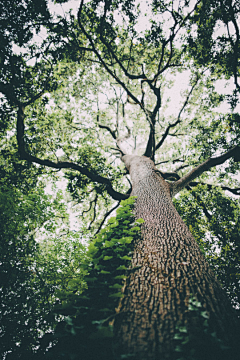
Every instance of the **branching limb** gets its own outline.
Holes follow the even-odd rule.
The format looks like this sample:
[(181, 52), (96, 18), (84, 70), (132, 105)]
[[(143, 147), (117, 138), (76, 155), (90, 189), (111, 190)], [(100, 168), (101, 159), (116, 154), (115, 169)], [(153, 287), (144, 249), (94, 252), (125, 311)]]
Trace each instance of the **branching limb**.
[(117, 139), (116, 134), (117, 130), (112, 130), (109, 126), (105, 125), (99, 123), (99, 116), (97, 116), (97, 120), (99, 128), (105, 129), (110, 133), (113, 138), (114, 139), (116, 140)]
[(121, 62), (117, 56), (115, 51), (113, 50), (111, 46), (105, 38), (104, 39), (103, 32), (103, 24), (106, 18), (107, 12), (107, 2), (105, 1), (104, 11), (104, 15), (102, 17), (101, 21), (101, 25), (100, 38), (102, 42), (106, 47), (108, 51), (119, 66), (124, 73), (126, 77), (127, 77), (132, 80), (141, 79), (147, 78), (146, 77), (143, 70), (142, 73), (143, 74), (136, 75), (130, 74), (128, 70), (131, 57), (132, 44), (132, 40), (131, 43), (130, 52), (130, 56), (127, 67), (126, 69), (125, 67), (122, 62)]
[[(153, 82), (155, 82), (161, 73), (162, 74), (167, 68), (171, 67), (171, 61), (173, 57), (173, 42), (176, 37), (178, 33), (184, 26), (186, 22), (194, 11), (195, 11), (197, 7), (200, 2), (200, 0), (198, 0), (194, 6), (194, 7), (185, 17), (181, 17), (181, 21), (180, 21), (176, 18), (174, 9), (172, 8), (170, 12), (172, 16), (174, 23), (171, 29), (171, 33), (167, 40), (163, 41), (162, 48), (161, 57), (159, 61), (158, 68), (158, 70), (154, 77)], [(168, 44), (170, 48), (170, 53), (169, 53), (167, 61), (165, 65), (163, 64), (164, 60), (165, 51)]]
[[(97, 195), (96, 193), (94, 199), (90, 201), (89, 206), (90, 207), (86, 210), (83, 210), (81, 215), (82, 217), (84, 213), (87, 213), (91, 210), (92, 206), (96, 199)], [(95, 189), (93, 189), (89, 192), (91, 192)]]
[[(142, 109), (141, 103), (138, 100), (133, 94), (127, 87), (124, 82), (120, 80), (120, 79), (110, 68), (106, 62), (105, 62), (100, 53), (95, 46), (94, 41), (90, 35), (85, 29), (81, 21), (81, 17), (83, 6), (84, 0), (81, 0), (81, 1), (78, 13), (78, 23), (81, 30), (88, 40), (92, 48), (94, 53), (100, 62), (106, 70), (117, 82), (126, 92), (129, 97), (134, 101), (132, 102), (139, 104)], [(101, 40), (103, 43), (102, 39)]]
[(199, 165), (194, 169), (180, 179), (173, 183), (172, 186), (172, 196), (176, 195), (178, 192), (191, 183), (194, 179), (198, 177), (204, 172), (209, 170), (213, 167), (223, 164), (224, 162), (232, 157), (237, 157), (238, 153), (239, 155), (240, 148), (239, 146), (235, 146), (235, 147), (223, 154), (217, 157), (207, 159), (206, 161)]
[[(186, 164), (184, 165), (182, 165), (177, 168), (176, 168), (174, 172), (176, 172), (176, 173), (181, 170), (190, 166), (191, 165)], [(185, 160), (184, 159), (184, 161), (185, 161)]]
[(111, 197), (115, 200), (121, 200), (125, 199), (129, 197), (129, 195), (123, 194), (116, 191), (112, 188), (111, 181), (107, 178), (101, 176), (90, 171), (86, 168), (79, 165), (75, 163), (64, 161), (66, 162), (54, 162), (50, 160), (46, 159), (41, 159), (37, 157), (33, 156), (26, 152), (25, 148), (24, 133), (24, 106), (19, 106), (17, 118), (17, 136), (18, 148), (21, 159), (36, 163), (42, 165), (57, 169), (71, 169), (79, 171), (82, 174), (87, 176), (91, 181), (106, 185), (105, 186), (106, 190)]
[(165, 180), (169, 180), (172, 181), (180, 179), (180, 177), (177, 173), (171, 172), (164, 172), (157, 170), (156, 172), (160, 174)]

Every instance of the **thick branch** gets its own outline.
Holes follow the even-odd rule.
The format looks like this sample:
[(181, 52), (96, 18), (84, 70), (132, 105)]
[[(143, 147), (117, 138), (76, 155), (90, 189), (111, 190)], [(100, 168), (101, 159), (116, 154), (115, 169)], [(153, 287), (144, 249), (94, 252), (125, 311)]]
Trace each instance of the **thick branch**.
[(234, 148), (226, 152), (226, 153), (214, 158), (210, 158), (205, 161), (180, 179), (172, 184), (172, 194), (173, 196), (177, 194), (178, 192), (191, 183), (194, 179), (198, 177), (204, 172), (209, 170), (213, 167), (223, 164), (224, 162), (232, 157), (236, 157), (240, 150), (240, 146), (235, 146)]
[(160, 87), (156, 87), (151, 84), (150, 83), (150, 87), (153, 91), (157, 99), (156, 104), (153, 111), (152, 111), (149, 123), (150, 123), (150, 132), (148, 141), (146, 149), (144, 155), (145, 156), (150, 157), (154, 162), (155, 155), (156, 141), (155, 137), (156, 135), (155, 130), (156, 120), (156, 116), (161, 106), (161, 91)]
[(150, 158), (154, 161), (155, 150), (154, 152), (155, 145), (155, 124), (152, 126), (150, 126), (150, 132), (148, 140), (146, 149), (144, 155), (145, 156)]
[(53, 168), (60, 169), (71, 169), (79, 171), (82, 174), (87, 176), (91, 181), (106, 185), (105, 186), (106, 190), (111, 197), (115, 200), (121, 200), (125, 199), (129, 197), (129, 195), (123, 194), (118, 192), (113, 189), (110, 180), (94, 173), (90, 171), (86, 168), (79, 165), (75, 163), (69, 162), (58, 162), (56, 163), (50, 160), (46, 159), (41, 159), (31, 155), (27, 153), (25, 149), (24, 134), (24, 106), (20, 106), (18, 111), (17, 122), (17, 136), (18, 148), (20, 155), (21, 159), (27, 160), (27, 161), (36, 163)]
[(117, 139), (117, 143), (118, 151), (121, 151), (119, 152), (123, 155), (122, 156), (126, 154), (126, 152), (123, 147), (122, 143), (126, 140), (130, 138), (131, 134), (131, 132), (129, 128), (129, 127), (126, 126), (128, 132), (127, 135), (121, 138), (119, 138)]
[(111, 130), (110, 127), (109, 127), (105, 125), (99, 124), (99, 128), (106, 129), (112, 136), (116, 141), (116, 136), (115, 131)]
[(166, 180), (179, 180), (180, 178), (180, 177), (177, 173), (171, 172), (164, 172), (157, 170), (156, 172), (160, 174), (162, 178), (163, 177)]

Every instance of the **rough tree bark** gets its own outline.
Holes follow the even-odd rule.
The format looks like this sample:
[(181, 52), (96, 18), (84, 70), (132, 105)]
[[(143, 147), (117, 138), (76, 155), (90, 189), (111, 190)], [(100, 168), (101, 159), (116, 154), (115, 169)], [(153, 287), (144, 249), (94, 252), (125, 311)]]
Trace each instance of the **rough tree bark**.
[(122, 353), (135, 354), (137, 360), (173, 359), (173, 339), (177, 324), (184, 325), (191, 329), (191, 320), (188, 309), (189, 299), (193, 296), (200, 302), (210, 316), (209, 321), (214, 323), (220, 337), (227, 338), (230, 334), (234, 323), (231, 306), (225, 294), (205, 259), (192, 235), (174, 207), (171, 198), (171, 186), (161, 176), (150, 159), (143, 156), (124, 155), (122, 158), (130, 174), (132, 182), (132, 195), (137, 197), (135, 207), (136, 218), (144, 218), (144, 223), (142, 229), (142, 238), (136, 242), (132, 261), (132, 266), (138, 269), (129, 276), (125, 289), (125, 296), (122, 302), (119, 314), (116, 319), (116, 334)]

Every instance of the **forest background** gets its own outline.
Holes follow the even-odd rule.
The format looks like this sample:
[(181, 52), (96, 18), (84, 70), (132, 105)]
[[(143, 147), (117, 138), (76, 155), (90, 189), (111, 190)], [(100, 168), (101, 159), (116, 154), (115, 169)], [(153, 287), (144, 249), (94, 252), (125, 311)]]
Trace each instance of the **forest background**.
[[(97, 348), (99, 359), (112, 355), (112, 327), (106, 324), (107, 307), (109, 322), (122, 294), (121, 290), (129, 264), (132, 241), (138, 236), (140, 229), (132, 215), (134, 200), (127, 199), (131, 191), (131, 180), (121, 160), (120, 141), (128, 152), (151, 157), (169, 183), (181, 178), (205, 160), (234, 150), (224, 163), (202, 174), (174, 198), (175, 207), (192, 233), (231, 301), (233, 308), (239, 311), (240, 289), (239, 154), (240, 119), (239, 108), (239, 36), (240, 1), (154, 1), (136, 3), (132, 1), (55, 1), (55, 5), (47, 1), (2, 0), (2, 11), (0, 15), (0, 93), (1, 156), (0, 161), (0, 277), (0, 299), (1, 305), (0, 346), (2, 359), (76, 359), (82, 351), (88, 359), (97, 358), (91, 347)], [(112, 248), (111, 255), (97, 245), (109, 229), (123, 242)], [(97, 264), (96, 251), (101, 251), (106, 262), (115, 259), (111, 279), (102, 278), (110, 265)], [(186, 359), (186, 345), (176, 329), (176, 352)], [(155, 112), (155, 147), (153, 152), (151, 116)], [(103, 293), (103, 306), (95, 301)], [(201, 306), (192, 300), (193, 312)], [(128, 233), (128, 241), (123, 237), (124, 231)], [(102, 284), (107, 281), (109, 286), (103, 289)], [(117, 217), (107, 222), (111, 215)], [(198, 359), (196, 354), (190, 359)]]

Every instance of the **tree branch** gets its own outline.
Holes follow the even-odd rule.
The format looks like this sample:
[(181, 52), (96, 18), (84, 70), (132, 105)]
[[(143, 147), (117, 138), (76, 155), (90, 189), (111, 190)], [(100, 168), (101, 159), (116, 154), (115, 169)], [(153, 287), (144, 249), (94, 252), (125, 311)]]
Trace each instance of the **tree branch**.
[(105, 129), (110, 133), (113, 138), (113, 139), (117, 140), (116, 134), (116, 130), (111, 130), (111, 129), (110, 127), (99, 123), (99, 116), (97, 116), (97, 120), (99, 128)]
[(191, 190), (191, 195), (192, 193), (193, 197), (195, 197), (198, 202), (199, 205), (201, 206), (204, 213), (208, 220), (211, 221), (212, 217), (212, 216), (208, 211), (204, 203), (198, 194), (196, 194), (189, 186), (185, 187), (189, 190)]
[(128, 139), (129, 137), (130, 139), (131, 133), (131, 132), (128, 126), (126, 126), (128, 132), (127, 135), (121, 138), (118, 138), (116, 142), (117, 143), (118, 151), (120, 151), (122, 156), (126, 154), (126, 153), (123, 148), (122, 143), (124, 141)]
[[(107, 10), (106, 7), (106, 3), (105, 1), (104, 14), (101, 20), (101, 25), (100, 38), (102, 42), (106, 47), (108, 51), (119, 66), (127, 77), (132, 80), (141, 79), (147, 78), (146, 77), (144, 73), (144, 71), (142, 74), (138, 75), (134, 75), (129, 73), (122, 63), (118, 58), (116, 55), (115, 51), (113, 51), (111, 46), (109, 44), (105, 39), (103, 35), (103, 23), (106, 17)], [(128, 66), (129, 68), (129, 63)]]
[(219, 187), (223, 190), (229, 191), (230, 192), (234, 194), (235, 195), (239, 195), (240, 197), (240, 188), (237, 188), (233, 189), (226, 186), (210, 184), (206, 183), (198, 182), (190, 182), (189, 184), (190, 188), (192, 185), (193, 187), (199, 185), (205, 185), (210, 189), (214, 187)]
[(169, 134), (170, 129), (178, 125), (181, 121), (181, 116), (183, 112), (189, 101), (190, 97), (191, 96), (193, 91), (199, 80), (199, 76), (197, 73), (195, 81), (191, 88), (183, 105), (179, 112), (177, 119), (173, 124), (168, 125), (168, 126), (163, 134), (161, 139), (156, 146), (155, 151), (157, 151), (162, 145)]
[(95, 236), (99, 233), (104, 223), (109, 215), (120, 205), (120, 200), (113, 208), (106, 212), (106, 215), (105, 213), (104, 217), (99, 226), (98, 229), (94, 235)]
[(81, 19), (81, 15), (83, 7), (84, 0), (81, 0), (81, 1), (78, 13), (78, 23), (81, 30), (86, 37), (90, 43), (92, 47), (93, 51), (103, 66), (110, 75), (116, 80), (118, 84), (122, 86), (122, 87), (126, 92), (129, 97), (144, 110), (145, 110), (142, 106), (140, 102), (138, 100), (127, 87), (124, 82), (122, 82), (119, 78), (109, 67), (100, 54), (100, 53), (96, 48), (94, 42), (92, 38), (87, 32), (82, 24)]
[(172, 159), (168, 160), (162, 161), (155, 164), (155, 166), (166, 163), (170, 162), (174, 163), (179, 162), (184, 162), (185, 160), (181, 158), (176, 158), (178, 159), (170, 160)]
[(86, 168), (79, 165), (75, 163), (69, 162), (58, 162), (56, 163), (50, 160), (46, 159), (41, 159), (37, 157), (31, 155), (27, 153), (25, 149), (24, 132), (24, 105), (19, 106), (17, 117), (17, 135), (18, 149), (21, 159), (36, 163), (53, 168), (60, 169), (71, 169), (79, 171), (82, 174), (87, 176), (91, 181), (106, 185), (105, 186), (106, 190), (111, 197), (115, 200), (121, 200), (125, 199), (129, 197), (129, 195), (120, 193), (114, 190), (111, 183), (109, 179), (103, 177), (90, 171)]
[(166, 180), (179, 180), (180, 178), (180, 177), (177, 173), (171, 172), (164, 172), (157, 170), (156, 172), (160, 174), (162, 178), (163, 177)]
[(178, 192), (191, 183), (194, 179), (198, 177), (204, 172), (209, 170), (213, 167), (223, 164), (224, 162), (232, 157), (236, 157), (240, 150), (240, 146), (235, 146), (235, 147), (223, 154), (217, 157), (208, 159), (180, 179), (173, 183), (172, 186), (172, 196), (176, 195)]
[[(198, 0), (195, 5), (193, 9), (183, 18), (182, 16), (181, 18), (181, 22), (178, 23), (178, 19), (177, 21), (173, 8), (170, 12), (174, 21), (174, 24), (171, 29), (171, 33), (168, 39), (164, 41), (163, 45), (162, 46), (162, 51), (160, 61), (159, 61), (157, 74), (154, 77), (153, 81), (155, 82), (160, 74), (162, 73), (168, 68), (172, 66), (170, 63), (172, 59), (173, 55), (173, 42), (177, 34), (185, 24), (191, 15), (195, 10), (200, 2), (200, 0)], [(168, 57), (167, 63), (162, 67), (163, 60), (164, 58), (165, 50), (166, 46), (170, 43), (170, 53)], [(176, 28), (178, 24), (178, 28), (176, 30)]]

